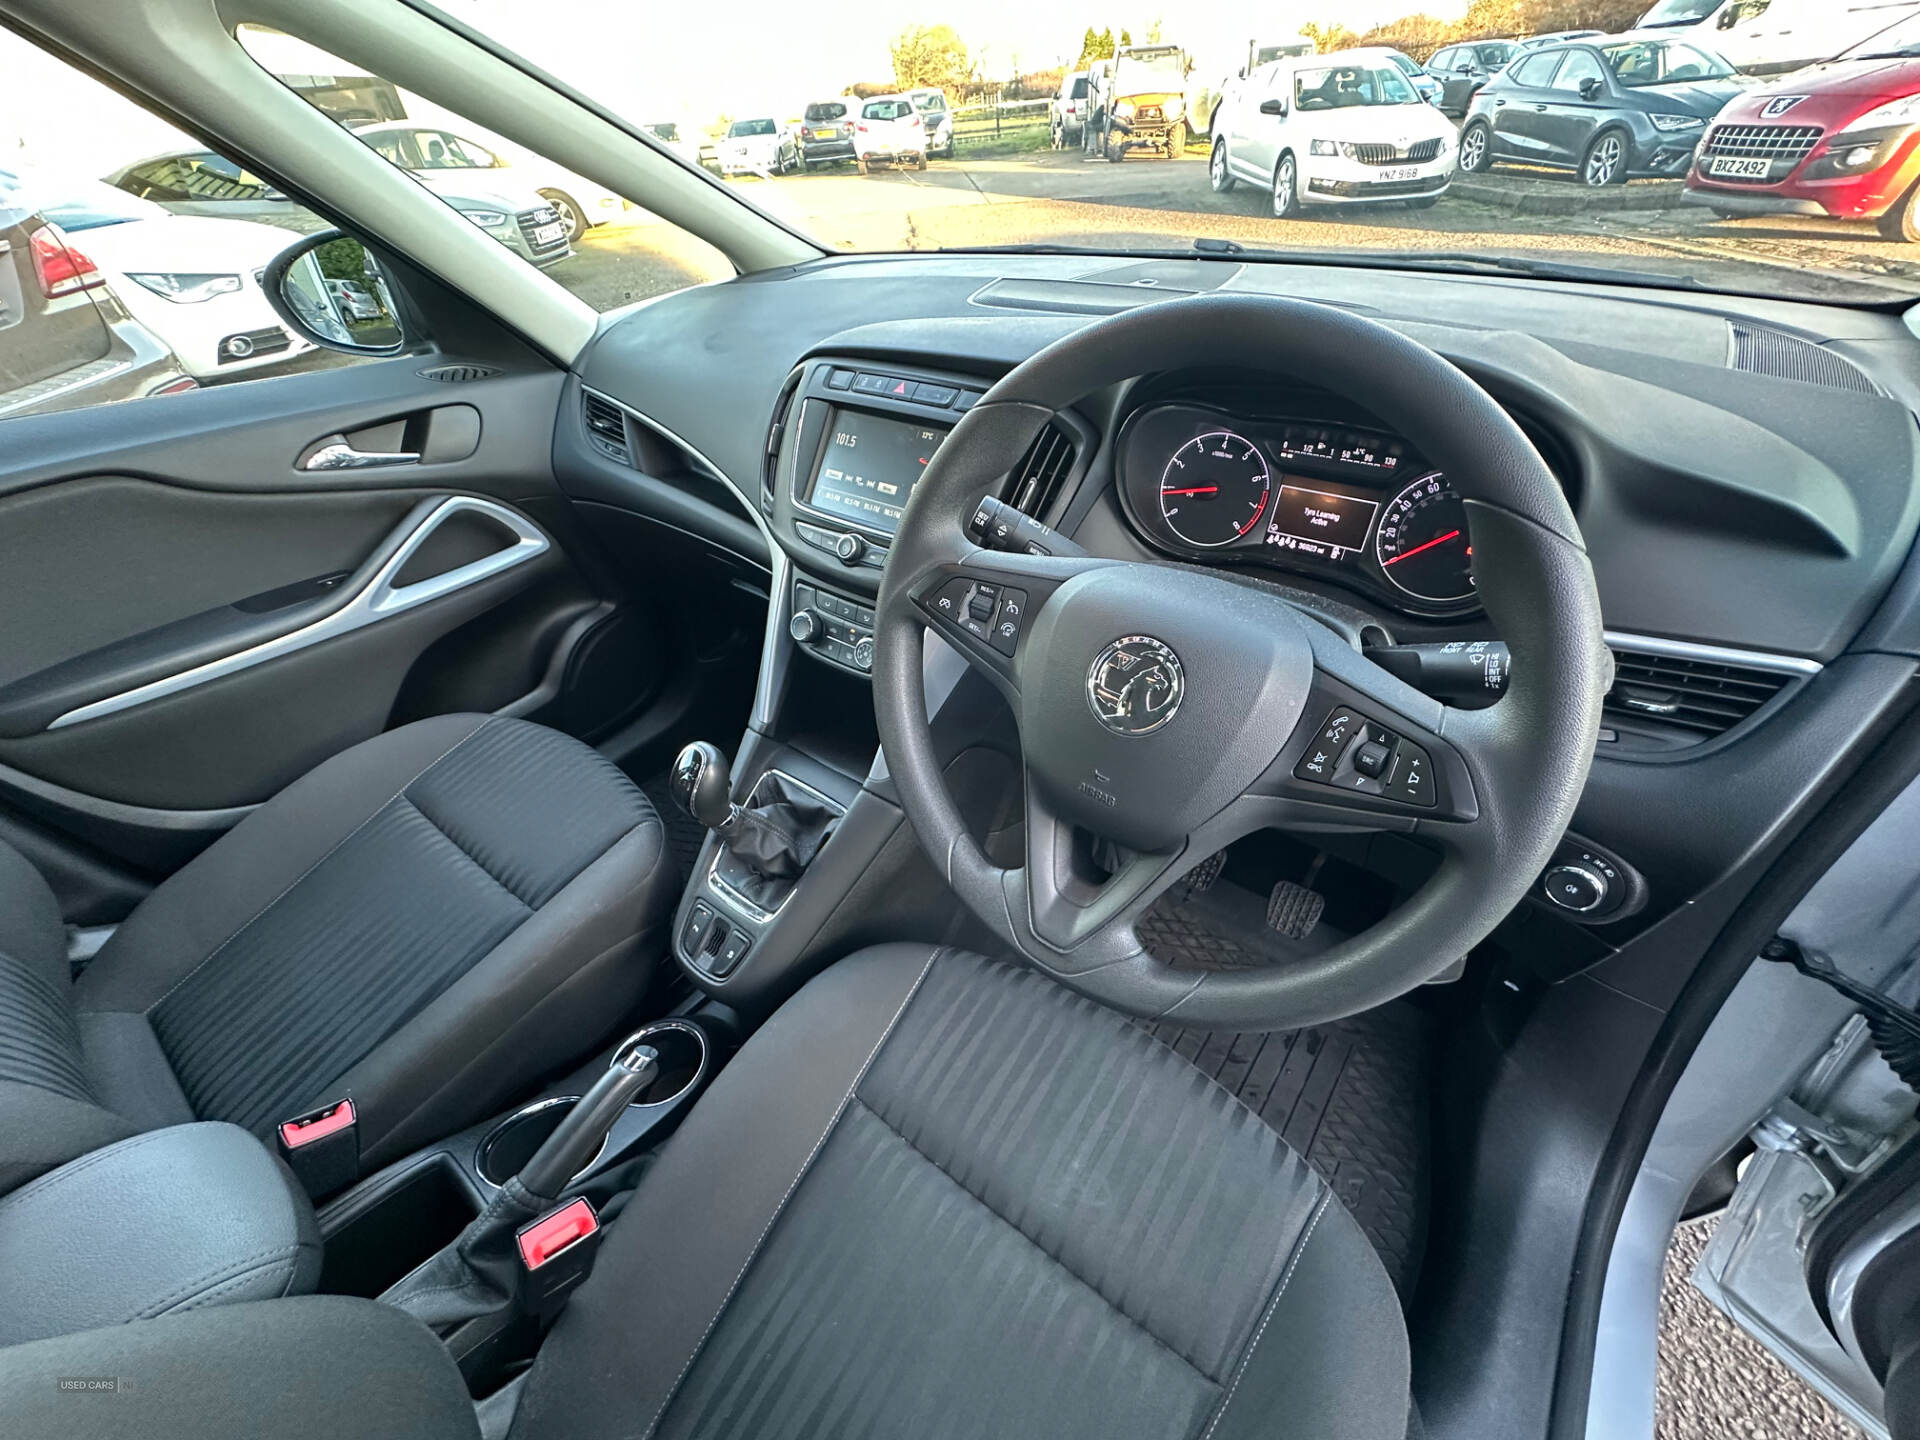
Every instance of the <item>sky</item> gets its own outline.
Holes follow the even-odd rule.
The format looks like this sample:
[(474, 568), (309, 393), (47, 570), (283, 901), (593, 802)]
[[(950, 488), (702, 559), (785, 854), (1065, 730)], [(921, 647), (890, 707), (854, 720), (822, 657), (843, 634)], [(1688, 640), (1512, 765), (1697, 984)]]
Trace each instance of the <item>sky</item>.
[[(1337, 20), (1356, 30), (1420, 9), (1445, 19), (1463, 15), (1468, 0), (1324, 0), (1320, 3), (1237, 0), (1128, 0), (1079, 8), (1026, 0), (981, 0), (926, 10), (899, 2), (817, 5), (832, 18), (809, 19), (807, 0), (701, 0), (669, 7), (622, 0), (439, 0), (443, 8), (640, 124), (667, 120), (702, 127), (722, 113), (796, 114), (809, 99), (834, 97), (855, 81), (890, 78), (889, 41), (908, 25), (951, 23), (989, 76), (1044, 69), (1076, 59), (1086, 27), (1128, 29), (1141, 39), (1157, 20), (1164, 40), (1185, 46), (1195, 60), (1195, 84), (1212, 85), (1242, 62), (1248, 39), (1289, 39), (1305, 21)], [(0, 163), (10, 156), (93, 176), (181, 143), (173, 129), (5, 30), (0, 34)]]

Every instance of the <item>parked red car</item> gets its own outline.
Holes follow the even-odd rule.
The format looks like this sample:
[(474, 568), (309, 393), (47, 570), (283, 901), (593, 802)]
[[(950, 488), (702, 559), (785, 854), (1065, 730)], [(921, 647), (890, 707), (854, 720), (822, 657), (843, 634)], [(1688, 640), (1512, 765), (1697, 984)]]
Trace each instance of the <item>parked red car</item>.
[(1720, 113), (1698, 150), (1687, 184), (1687, 200), (1708, 205), (1723, 215), (1805, 214), (1876, 220), (1889, 239), (1920, 242), (1920, 29), (1904, 24), (1862, 44), (1833, 62), (1809, 68), (1736, 98)]

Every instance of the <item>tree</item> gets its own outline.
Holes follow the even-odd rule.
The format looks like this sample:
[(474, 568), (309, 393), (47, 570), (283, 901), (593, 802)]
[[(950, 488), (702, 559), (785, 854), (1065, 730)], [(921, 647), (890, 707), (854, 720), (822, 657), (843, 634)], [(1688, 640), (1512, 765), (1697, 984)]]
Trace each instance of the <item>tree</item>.
[(1314, 42), (1318, 51), (1324, 53), (1353, 47), (1359, 43), (1359, 36), (1345, 25), (1337, 21), (1308, 22), (1301, 25), (1299, 34)]
[(910, 27), (892, 40), (891, 49), (895, 83), (902, 90), (918, 88), (958, 88), (968, 80), (971, 72), (967, 48), (952, 27), (944, 25)]
[(1074, 69), (1085, 69), (1098, 60), (1112, 58), (1115, 52), (1115, 42), (1111, 29), (1106, 29), (1096, 34), (1089, 26), (1083, 39), (1082, 49)]
[(1130, 34), (1126, 28), (1121, 29), (1118, 39), (1118, 45), (1123, 48), (1129, 47), (1133, 44)]

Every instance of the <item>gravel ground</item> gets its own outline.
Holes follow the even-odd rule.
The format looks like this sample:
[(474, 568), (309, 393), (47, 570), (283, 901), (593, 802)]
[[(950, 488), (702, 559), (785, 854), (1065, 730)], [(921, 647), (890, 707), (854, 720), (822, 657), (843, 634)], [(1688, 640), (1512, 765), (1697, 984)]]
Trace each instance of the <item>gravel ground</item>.
[(1710, 1303), (1687, 1279), (1713, 1233), (1712, 1219), (1680, 1225), (1669, 1248), (1662, 1302), (1656, 1401), (1656, 1440), (1863, 1440), (1863, 1433)]

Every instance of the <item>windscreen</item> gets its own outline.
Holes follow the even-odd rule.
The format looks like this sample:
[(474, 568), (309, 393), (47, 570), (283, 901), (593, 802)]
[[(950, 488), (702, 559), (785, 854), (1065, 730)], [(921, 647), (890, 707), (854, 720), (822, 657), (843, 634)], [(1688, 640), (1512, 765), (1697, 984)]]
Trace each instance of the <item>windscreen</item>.
[[(1089, 275), (1113, 257), (1215, 255), (1233, 263), (1368, 263), (1808, 300), (1889, 306), (1920, 298), (1920, 247), (1899, 237), (1920, 220), (1902, 146), (1837, 184), (1824, 151), (1759, 156), (1715, 140), (1717, 128), (1764, 125), (1768, 97), (1818, 92), (1821, 62), (1864, 35), (1867, 20), (1776, 35), (1750, 23), (1723, 31), (1718, 0), (1357, 0), (1306, 8), (1216, 0), (1099, 13), (1002, 0), (936, 10), (865, 5), (821, 13), (788, 7), (765, 25), (733, 6), (642, 7), (610, 0), (459, 0), (458, 18), (633, 123), (676, 120), (683, 163), (706, 166), (733, 197), (833, 251), (1044, 249), (1085, 254)], [(1519, 42), (1589, 28), (1609, 70), (1611, 101), (1547, 112), (1507, 103)], [(938, 94), (947, 110), (926, 128), (924, 170), (805, 133), (834, 96), (871, 127), (903, 123)], [(614, 236), (640, 233), (624, 211), (575, 238), (576, 258), (550, 272), (613, 298), (646, 288), (594, 270)], [(804, 151), (770, 173), (721, 174), (720, 140), (792, 133)], [(1896, 54), (1920, 35), (1904, 27), (1859, 51)], [(1411, 76), (1392, 51), (1433, 77)]]

